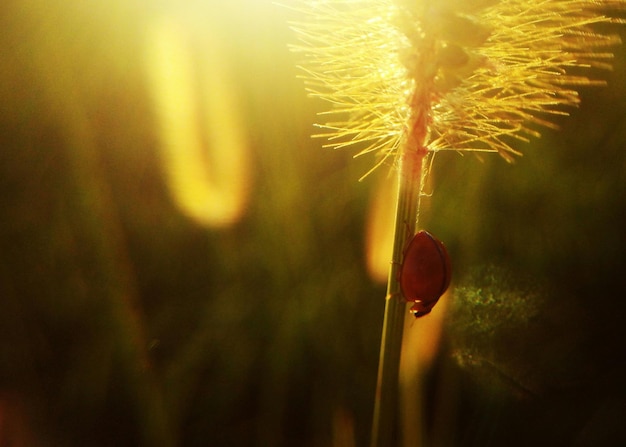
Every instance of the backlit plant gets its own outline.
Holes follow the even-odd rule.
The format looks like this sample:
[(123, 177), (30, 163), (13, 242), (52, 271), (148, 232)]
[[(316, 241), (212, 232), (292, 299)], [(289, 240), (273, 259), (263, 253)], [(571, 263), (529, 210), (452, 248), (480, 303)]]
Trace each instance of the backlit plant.
[(373, 169), (384, 164), (392, 165), (398, 172), (399, 184), (393, 254), (391, 258), (373, 432), (373, 445), (390, 445), (395, 420), (398, 369), (405, 305), (398, 286), (398, 275), (407, 241), (416, 231), (427, 157), (441, 150), (487, 152), (496, 152), (510, 162), (520, 152), (515, 143), (539, 136), (540, 128), (555, 128), (552, 117), (565, 114), (579, 103), (577, 87), (604, 85), (589, 68), (610, 69), (610, 46), (620, 43), (619, 36), (606, 31), (606, 24), (623, 24), (617, 13), (626, 9), (626, 0), (443, 0), (436, 2), (421, 0), (303, 0), (297, 9), (303, 16), (292, 25), (300, 40), (292, 49), (301, 55), (303, 76), (309, 93), (330, 103), (316, 135), (327, 139), (326, 147), (355, 149), (357, 155), (373, 153), (377, 158)]

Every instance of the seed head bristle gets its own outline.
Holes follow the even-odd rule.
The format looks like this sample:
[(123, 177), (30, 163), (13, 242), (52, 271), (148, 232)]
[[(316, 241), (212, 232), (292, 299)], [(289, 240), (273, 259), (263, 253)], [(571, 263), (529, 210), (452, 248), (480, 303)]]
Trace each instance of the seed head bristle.
[(626, 9), (626, 0), (478, 0), (461, 6), (450, 0), (434, 5), (388, 0), (304, 0), (300, 10), (304, 15), (301, 21), (291, 23), (301, 42), (291, 48), (302, 55), (302, 75), (310, 94), (331, 104), (317, 135), (328, 139), (326, 146), (334, 148), (355, 147), (358, 155), (375, 152), (379, 157), (376, 167), (399, 154), (409, 131), (415, 90), (428, 88), (429, 132), (425, 146), (430, 151), (448, 150), (498, 152), (508, 161), (520, 153), (510, 145), (516, 140), (527, 141), (529, 137), (539, 137), (538, 127), (555, 127), (550, 116), (567, 114), (567, 109), (580, 103), (577, 87), (603, 85), (603, 81), (585, 76), (584, 71), (590, 68), (610, 69), (611, 54), (606, 48), (620, 43), (619, 36), (596, 29), (598, 24), (624, 23), (623, 19), (604, 14)]

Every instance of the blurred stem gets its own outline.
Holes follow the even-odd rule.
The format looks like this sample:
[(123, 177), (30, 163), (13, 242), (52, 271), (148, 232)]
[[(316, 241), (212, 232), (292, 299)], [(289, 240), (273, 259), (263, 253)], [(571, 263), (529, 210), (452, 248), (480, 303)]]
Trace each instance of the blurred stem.
[(93, 321), (101, 322), (109, 328), (110, 336), (115, 344), (116, 361), (124, 381), (114, 386), (129, 393), (141, 446), (168, 447), (175, 445), (174, 436), (170, 428), (166, 405), (155, 373), (150, 365), (143, 325), (137, 310), (137, 294), (120, 218), (117, 214), (112, 192), (105, 174), (84, 98), (78, 95), (80, 83), (79, 79), (74, 77), (74, 68), (70, 59), (58, 59), (56, 55), (61, 54), (71, 46), (53, 32), (41, 47), (50, 49), (35, 54), (35, 64), (41, 72), (47, 74), (43, 88), (45, 97), (54, 116), (58, 117), (58, 125), (64, 132), (64, 143), (67, 147), (73, 186), (78, 195), (73, 204), (81, 217), (76, 224), (90, 246), (84, 250), (92, 256), (90, 265), (86, 266), (93, 306), (102, 305), (99, 311), (94, 313)]
[(94, 302), (94, 320), (106, 326), (114, 344), (113, 363), (119, 370), (123, 382), (115, 384), (120, 393), (128, 394), (131, 406), (131, 412), (136, 419), (136, 427), (141, 445), (157, 447), (170, 447), (175, 445), (174, 435), (171, 430), (167, 408), (160, 384), (150, 362), (143, 322), (138, 309), (138, 298), (129, 256), (126, 249), (120, 218), (117, 213), (110, 188), (99, 166), (96, 147), (91, 138), (87, 123), (78, 111), (68, 107), (65, 116), (71, 117), (70, 132), (70, 154), (76, 188), (81, 194), (76, 206), (84, 217), (76, 223), (87, 233), (95, 253), (93, 278), (90, 284)]
[(430, 103), (428, 99), (428, 89), (423, 89), (413, 95), (413, 124), (408, 136), (398, 167), (398, 187), (392, 260), (389, 273), (379, 363), (377, 386), (375, 399), (371, 447), (388, 447), (397, 444), (398, 398), (399, 371), (404, 321), (406, 314), (406, 303), (402, 295), (398, 279), (403, 260), (404, 250), (409, 238), (415, 234), (421, 193), (423, 187), (425, 160), (428, 153), (424, 145), (426, 137)]

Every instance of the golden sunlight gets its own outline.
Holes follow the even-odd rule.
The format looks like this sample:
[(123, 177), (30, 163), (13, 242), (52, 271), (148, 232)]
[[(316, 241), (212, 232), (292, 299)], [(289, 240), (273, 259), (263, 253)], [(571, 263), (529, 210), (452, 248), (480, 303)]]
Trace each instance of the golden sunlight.
[(235, 93), (236, 89), (227, 74), (215, 39), (207, 38), (201, 40), (201, 58), (193, 53), (184, 30), (174, 20), (164, 18), (154, 21), (149, 28), (146, 51), (147, 71), (161, 138), (160, 145), (162, 165), (171, 194), (179, 208), (189, 217), (206, 226), (217, 227), (229, 225), (238, 220), (246, 204), (249, 179), (246, 132), (241, 122)]
[(394, 214), (395, 203), (394, 198), (397, 187), (397, 182), (395, 178), (389, 179), (384, 176), (376, 189), (377, 193), (373, 195), (369, 207), (367, 221), (366, 244), (366, 255), (367, 269), (369, 276), (377, 282), (384, 283), (387, 279), (389, 272), (389, 255), (393, 249), (394, 221), (388, 217)]

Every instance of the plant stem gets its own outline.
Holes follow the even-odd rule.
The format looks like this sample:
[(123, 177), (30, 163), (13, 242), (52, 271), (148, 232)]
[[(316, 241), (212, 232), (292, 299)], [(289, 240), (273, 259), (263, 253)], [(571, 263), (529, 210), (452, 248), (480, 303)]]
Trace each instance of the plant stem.
[(378, 379), (375, 402), (372, 438), (372, 447), (392, 446), (397, 420), (399, 367), (404, 321), (406, 314), (406, 303), (401, 293), (398, 278), (403, 258), (403, 254), (408, 238), (415, 233), (417, 222), (416, 218), (419, 207), (419, 200), (422, 183), (422, 172), (426, 151), (422, 151), (413, 153), (401, 161), (399, 176), (393, 255), (389, 275), (379, 363)]
[(426, 139), (428, 118), (430, 113), (430, 103), (427, 89), (423, 89), (413, 94), (413, 124), (406, 140), (404, 150), (399, 160), (398, 173), (398, 187), (396, 209), (393, 252), (389, 275), (379, 361), (378, 379), (375, 399), (371, 447), (388, 447), (396, 444), (397, 436), (398, 389), (400, 357), (402, 342), (404, 321), (406, 314), (406, 303), (402, 295), (398, 279), (407, 242), (416, 232), (420, 199), (425, 175), (425, 160), (428, 153), (424, 145)]

